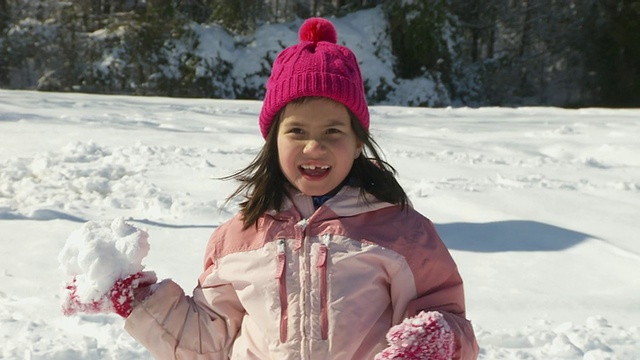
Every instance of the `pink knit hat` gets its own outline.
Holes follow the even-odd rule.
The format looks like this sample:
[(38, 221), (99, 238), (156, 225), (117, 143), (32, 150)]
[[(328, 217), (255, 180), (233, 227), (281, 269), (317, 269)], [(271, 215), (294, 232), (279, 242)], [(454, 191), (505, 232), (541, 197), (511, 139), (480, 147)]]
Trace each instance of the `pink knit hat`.
[(299, 43), (283, 50), (274, 61), (271, 74), (266, 84), (266, 93), (259, 118), (259, 123), (262, 136), (266, 138), (276, 114), (288, 103), (298, 98), (311, 96), (326, 97), (344, 104), (349, 110), (355, 114), (365, 130), (369, 130), (369, 114), (364, 89), (362, 77), (357, 59), (351, 50), (344, 46), (337, 44), (337, 33), (332, 23), (324, 18), (310, 18), (303, 23), (299, 31)]

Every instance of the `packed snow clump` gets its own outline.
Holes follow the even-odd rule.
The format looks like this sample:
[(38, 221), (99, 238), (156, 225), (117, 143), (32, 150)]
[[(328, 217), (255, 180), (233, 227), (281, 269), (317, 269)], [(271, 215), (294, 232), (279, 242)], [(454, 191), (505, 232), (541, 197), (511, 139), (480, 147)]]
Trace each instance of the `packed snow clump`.
[(148, 236), (147, 232), (125, 222), (120, 216), (112, 221), (88, 221), (82, 227), (71, 233), (58, 256), (60, 267), (65, 274), (73, 278), (76, 288), (75, 295), (78, 301), (82, 303), (99, 302), (109, 291), (117, 280), (126, 278), (143, 270), (142, 259), (147, 256), (149, 249)]

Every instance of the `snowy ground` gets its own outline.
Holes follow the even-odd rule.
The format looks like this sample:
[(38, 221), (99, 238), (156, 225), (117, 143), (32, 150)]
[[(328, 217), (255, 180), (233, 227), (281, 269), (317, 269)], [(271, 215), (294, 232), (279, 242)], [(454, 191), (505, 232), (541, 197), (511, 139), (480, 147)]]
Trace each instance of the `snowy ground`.
[[(640, 158), (640, 110), (526, 108), (436, 109), (372, 107), (372, 130), (418, 209), (433, 220), (448, 245), (466, 282), (468, 317), (473, 321), (481, 348), (481, 359), (640, 359)], [(262, 143), (257, 124), (260, 102), (176, 99), (25, 92), (0, 90), (0, 359), (144, 359), (150, 356), (125, 333), (118, 316), (78, 316), (67, 318), (61, 315), (59, 293), (64, 276), (56, 259), (69, 234), (88, 220), (109, 220), (121, 216), (148, 230), (151, 249), (144, 263), (161, 278), (171, 277), (188, 290), (194, 287), (200, 273), (204, 247), (211, 232), (236, 211), (235, 205), (220, 208), (236, 184), (212, 179), (229, 174), (251, 161)]]

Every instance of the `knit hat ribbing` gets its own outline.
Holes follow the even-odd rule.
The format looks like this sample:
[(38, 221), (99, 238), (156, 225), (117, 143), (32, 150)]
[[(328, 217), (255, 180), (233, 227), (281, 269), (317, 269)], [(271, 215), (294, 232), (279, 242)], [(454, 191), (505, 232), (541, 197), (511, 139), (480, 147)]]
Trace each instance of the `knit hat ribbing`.
[(262, 136), (266, 138), (276, 115), (286, 104), (298, 98), (313, 96), (330, 98), (345, 105), (349, 110), (355, 114), (365, 130), (369, 130), (369, 114), (360, 69), (356, 58), (352, 51), (344, 46), (337, 44), (337, 33), (332, 23), (322, 18), (310, 18), (303, 23), (299, 31), (299, 43), (283, 50), (276, 58), (273, 65), (271, 74), (266, 84), (266, 92), (259, 118), (259, 123)]

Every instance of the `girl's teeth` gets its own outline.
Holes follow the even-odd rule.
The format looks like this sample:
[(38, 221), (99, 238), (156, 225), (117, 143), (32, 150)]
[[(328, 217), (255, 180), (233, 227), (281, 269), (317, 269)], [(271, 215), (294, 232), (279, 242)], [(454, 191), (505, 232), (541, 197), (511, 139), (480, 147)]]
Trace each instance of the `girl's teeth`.
[(320, 166), (310, 165), (302, 165), (301, 167), (306, 170), (315, 170), (317, 168), (324, 170), (328, 169), (330, 167), (327, 165)]

